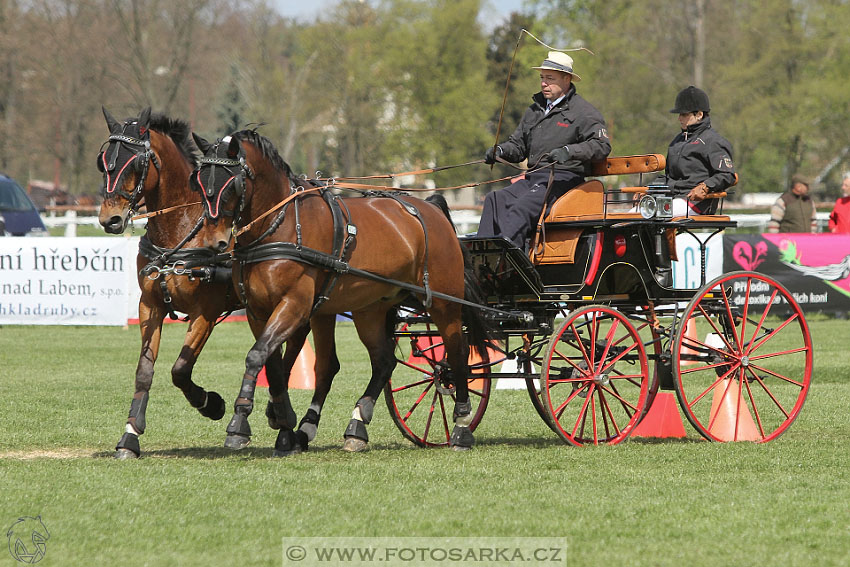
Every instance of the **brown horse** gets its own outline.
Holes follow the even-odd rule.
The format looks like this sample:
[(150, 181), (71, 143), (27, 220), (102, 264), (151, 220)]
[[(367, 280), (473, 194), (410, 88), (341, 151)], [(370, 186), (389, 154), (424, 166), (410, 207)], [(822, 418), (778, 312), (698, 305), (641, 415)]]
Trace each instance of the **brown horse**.
[[(392, 193), (341, 199), (323, 188), (304, 189), (268, 139), (246, 129), (212, 145), (197, 137), (196, 142), (205, 155), (191, 181), (204, 200), (208, 237), (206, 244), (217, 251), (229, 248), (234, 226), (242, 231), (234, 250), (234, 279), (242, 294), (256, 341), (246, 357), (246, 369), (233, 420), (228, 428), (228, 440), (247, 435), (247, 419), (253, 408), (253, 393), (258, 373), (269, 356), (288, 340), (295, 347), (312, 328), (316, 355), (316, 390), (310, 407), (296, 432), (281, 429), (275, 445), (276, 456), (304, 450), (315, 435), (321, 411), (333, 379), (340, 367), (335, 348), (334, 328), (337, 314), (350, 311), (359, 337), (369, 352), (372, 372), (368, 386), (356, 405), (345, 434), (345, 450), (358, 451), (367, 448), (368, 437), (365, 425), (371, 421), (376, 400), (395, 367), (393, 336), (397, 306), (406, 301), (426, 306), (443, 339), (456, 392), (451, 445), (457, 449), (470, 448), (474, 440), (469, 425), (471, 419), (467, 380), (468, 345), (463, 323), (467, 323), (470, 342), (483, 353), (486, 328), (476, 310), (453, 300), (473, 291), (465, 276), (464, 256), (446, 207)], [(286, 360), (294, 360), (295, 354), (287, 346)], [(288, 204), (274, 208), (288, 198)]]
[[(185, 122), (160, 115), (151, 116), (151, 108), (146, 108), (138, 116), (119, 122), (103, 109), (110, 135), (97, 159), (98, 167), (103, 173), (104, 183), (99, 219), (106, 232), (114, 234), (122, 233), (142, 199), (148, 211), (164, 213), (148, 219), (146, 235), (142, 237), (137, 262), (141, 292), (139, 311), (142, 345), (135, 378), (135, 391), (124, 433), (115, 450), (117, 458), (134, 458), (140, 455), (139, 435), (145, 432), (146, 410), (165, 316), (179, 311), (188, 314), (189, 325), (181, 352), (171, 371), (173, 384), (181, 390), (191, 406), (210, 419), (220, 420), (226, 411), (224, 401), (218, 393), (205, 390), (192, 381), (193, 367), (220, 316), (240, 307), (227, 266), (217, 265), (209, 249), (199, 247), (200, 235), (192, 236), (200, 227), (203, 209), (198, 197), (189, 187), (189, 176), (196, 165), (197, 151), (190, 137), (190, 128)], [(279, 357), (271, 356), (268, 371), (272, 395), (279, 392), (283, 380)], [(293, 410), (280, 407), (281, 420), (269, 418), (272, 426), (294, 426), (295, 416)]]

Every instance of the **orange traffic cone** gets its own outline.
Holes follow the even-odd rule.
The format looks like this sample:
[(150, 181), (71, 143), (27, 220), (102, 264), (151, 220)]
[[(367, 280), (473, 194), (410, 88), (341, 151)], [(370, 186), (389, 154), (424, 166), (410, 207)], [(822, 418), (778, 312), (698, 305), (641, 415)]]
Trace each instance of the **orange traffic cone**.
[(736, 379), (725, 379), (716, 385), (714, 389), (708, 429), (710, 433), (722, 441), (759, 441), (763, 438), (760, 434), (745, 402), (745, 393), (741, 393), (741, 382)]
[(630, 436), (639, 437), (672, 438), (685, 438), (686, 434), (675, 396), (672, 392), (659, 391), (656, 396), (647, 414), (632, 432)]
[[(476, 349), (470, 349), (470, 353), (468, 359), (468, 365), (471, 366), (484, 362)], [(477, 379), (469, 382), (469, 388), (472, 389), (479, 390), (483, 388), (484, 383), (484, 379)], [(487, 350), (489, 362), (491, 362), (498, 359), (499, 355), (495, 350), (488, 348)], [(489, 368), (482, 367), (480, 368), (470, 369), (470, 373), (475, 374), (483, 374), (487, 372)]]
[[(291, 371), (288, 388), (293, 389), (315, 389), (315, 373), (314, 369), (315, 361), (315, 355), (309, 342), (305, 342), (299, 354)], [(257, 387), (268, 387), (268, 384), (265, 367), (263, 367), (258, 376)]]

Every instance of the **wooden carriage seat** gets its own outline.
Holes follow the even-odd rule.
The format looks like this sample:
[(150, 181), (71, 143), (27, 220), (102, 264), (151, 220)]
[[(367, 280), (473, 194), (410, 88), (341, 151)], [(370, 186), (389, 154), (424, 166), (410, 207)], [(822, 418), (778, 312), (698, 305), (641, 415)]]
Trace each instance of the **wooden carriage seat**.
[[(545, 226), (554, 223), (602, 219), (604, 212), (604, 185), (598, 180), (590, 180), (572, 189), (556, 200), (537, 228), (537, 234), (530, 255), (532, 261), (539, 264), (558, 263), (573, 263), (578, 240), (582, 232), (581, 228), (551, 227)], [(650, 173), (664, 170), (666, 163), (665, 155), (657, 154), (613, 157), (592, 164), (592, 176), (599, 176)]]

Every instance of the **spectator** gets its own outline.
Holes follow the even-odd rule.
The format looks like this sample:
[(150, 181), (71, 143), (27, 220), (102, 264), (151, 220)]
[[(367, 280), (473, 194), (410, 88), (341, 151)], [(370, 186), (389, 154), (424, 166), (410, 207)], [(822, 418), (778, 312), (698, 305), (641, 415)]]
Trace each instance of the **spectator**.
[(817, 224), (816, 211), (813, 200), (808, 195), (811, 183), (807, 178), (797, 174), (792, 177), (791, 188), (780, 196), (771, 208), (771, 216), (767, 227), (769, 233), (792, 233), (817, 232)]
[[(518, 127), (508, 140), (488, 149), (485, 155), (485, 163), (492, 164), (499, 158), (515, 164), (527, 159), (530, 170), (554, 162), (554, 171), (549, 167), (530, 173), (527, 177), (505, 188), (490, 192), (486, 197), (477, 236), (491, 237), (501, 235), (523, 249), (527, 248), (529, 235), (544, 206), (584, 181), (584, 176), (590, 172), (591, 161), (605, 159), (612, 150), (602, 114), (577, 93), (575, 83), (582, 79), (573, 71), (573, 59), (565, 53), (551, 50), (541, 66), (533, 68), (540, 71), (541, 91), (532, 96), (533, 102), (524, 114)], [(548, 188), (551, 171), (554, 180)]]
[(842, 193), (842, 197), (838, 198), (832, 211), (829, 218), (829, 231), (833, 233), (850, 233), (850, 172), (844, 173), (843, 182), (841, 187)]

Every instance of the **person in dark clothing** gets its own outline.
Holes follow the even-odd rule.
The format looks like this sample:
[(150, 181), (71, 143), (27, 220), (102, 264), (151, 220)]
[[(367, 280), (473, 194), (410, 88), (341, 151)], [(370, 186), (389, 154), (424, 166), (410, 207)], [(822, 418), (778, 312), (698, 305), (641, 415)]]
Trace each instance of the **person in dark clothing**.
[(793, 175), (791, 183), (791, 188), (780, 196), (771, 208), (771, 217), (768, 223), (767, 229), (769, 233), (796, 233), (817, 232), (817, 212), (813, 201), (808, 193), (811, 183), (808, 179), (800, 175)]
[[(610, 154), (611, 146), (604, 120), (600, 112), (578, 94), (574, 84), (582, 79), (573, 70), (573, 58), (562, 52), (550, 51), (541, 66), (533, 68), (540, 71), (541, 91), (532, 96), (533, 102), (508, 140), (488, 149), (485, 155), (485, 163), (492, 164), (498, 159), (513, 163), (526, 160), (531, 174), (505, 188), (491, 192), (486, 196), (477, 236), (504, 236), (522, 249), (526, 249), (531, 230), (545, 206), (584, 181), (584, 176), (590, 173), (591, 161), (602, 160)], [(552, 185), (547, 190), (550, 174), (554, 175)], [(548, 164), (555, 166), (539, 168)]]
[(674, 191), (673, 216), (681, 216), (697, 214), (713, 214), (717, 207), (718, 199), (705, 199), (708, 193), (722, 192), (736, 183), (731, 144), (711, 127), (709, 115), (710, 109), (708, 96), (704, 91), (693, 86), (689, 86), (678, 93), (672, 113), (678, 114), (681, 131), (668, 146), (664, 183)]

